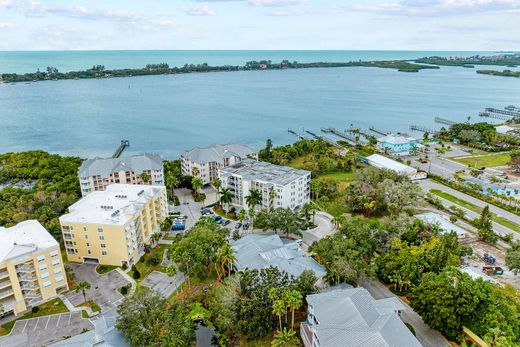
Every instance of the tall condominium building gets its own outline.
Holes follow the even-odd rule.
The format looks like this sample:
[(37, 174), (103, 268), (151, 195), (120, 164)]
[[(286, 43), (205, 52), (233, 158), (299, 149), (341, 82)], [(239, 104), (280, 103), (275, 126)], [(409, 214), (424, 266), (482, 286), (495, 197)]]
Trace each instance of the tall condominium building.
[(11, 312), (17, 315), (32, 307), (56, 297), (59, 291), (68, 289), (67, 280), (58, 242), (57, 242), (37, 220), (28, 220), (8, 228), (0, 227), (0, 304), (6, 314)]
[(209, 184), (214, 178), (218, 177), (218, 170), (225, 167), (235, 164), (247, 158), (257, 159), (258, 155), (257, 151), (245, 145), (231, 143), (222, 145), (216, 144), (202, 148), (197, 147), (185, 152), (181, 154), (181, 169), (183, 175), (192, 176), (194, 167), (200, 172), (196, 176), (202, 178), (204, 184)]
[(165, 185), (162, 159), (159, 155), (153, 154), (142, 154), (121, 158), (97, 158), (85, 160), (80, 167), (78, 173), (82, 195), (85, 196), (94, 191), (104, 191), (108, 185), (116, 183), (127, 184)]
[(253, 189), (260, 191), (262, 195), (262, 204), (256, 208), (288, 208), (295, 209), (301, 206), (310, 200), (310, 186), (311, 174), (309, 171), (293, 169), (293, 168), (275, 165), (265, 162), (260, 162), (255, 160), (247, 159), (237, 164), (221, 169), (217, 172), (222, 182), (222, 188), (226, 188), (230, 190), (233, 196), (232, 203), (236, 208), (248, 208), (246, 198)]
[(69, 213), (59, 217), (68, 260), (72, 262), (88, 262), (120, 266), (125, 265), (130, 266), (136, 263), (144, 252), (144, 246), (151, 243), (151, 236), (160, 232), (160, 225), (168, 215), (166, 191), (165, 186), (156, 186), (121, 184), (111, 184), (103, 191), (93, 192), (69, 207)]

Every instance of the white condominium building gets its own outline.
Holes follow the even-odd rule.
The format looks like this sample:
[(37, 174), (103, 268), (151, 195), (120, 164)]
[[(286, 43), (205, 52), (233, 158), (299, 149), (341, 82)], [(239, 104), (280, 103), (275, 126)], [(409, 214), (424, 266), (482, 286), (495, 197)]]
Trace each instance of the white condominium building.
[(57, 297), (58, 292), (62, 290), (68, 290), (67, 280), (58, 242), (57, 242), (37, 220), (28, 220), (8, 228), (0, 227), (0, 305), (3, 309), (3, 314), (13, 313), (17, 315), (32, 307)]
[(185, 152), (181, 154), (181, 167), (183, 175), (192, 176), (194, 167), (199, 171), (198, 177), (202, 178), (204, 184), (209, 184), (214, 178), (218, 177), (218, 170), (225, 167), (235, 164), (247, 158), (257, 159), (258, 155), (257, 151), (245, 145), (231, 143), (229, 144), (215, 144), (202, 148), (197, 147)]
[(144, 245), (152, 243), (152, 237), (160, 232), (160, 224), (167, 218), (168, 211), (166, 193), (166, 186), (156, 186), (121, 184), (114, 184), (107, 187), (105, 191), (93, 192), (69, 207), (69, 213), (59, 217), (68, 260), (74, 262), (86, 262), (120, 266), (125, 265), (130, 266), (136, 263), (144, 252)]
[[(142, 154), (127, 157), (117, 158), (97, 158), (85, 160), (80, 167), (78, 173), (82, 195), (85, 196), (94, 191), (104, 191), (108, 185), (116, 183), (131, 184), (165, 185), (162, 158), (156, 154)], [(143, 177), (143, 173), (146, 173), (146, 181)]]
[(247, 159), (237, 164), (221, 169), (217, 172), (222, 182), (222, 188), (227, 188), (232, 192), (233, 196), (232, 204), (239, 209), (243, 208), (248, 209), (246, 198), (253, 189), (260, 191), (262, 195), (262, 204), (256, 208), (288, 208), (295, 209), (310, 201), (310, 186), (311, 174), (309, 171), (299, 170), (293, 168), (275, 165), (265, 162), (260, 162), (255, 160)]

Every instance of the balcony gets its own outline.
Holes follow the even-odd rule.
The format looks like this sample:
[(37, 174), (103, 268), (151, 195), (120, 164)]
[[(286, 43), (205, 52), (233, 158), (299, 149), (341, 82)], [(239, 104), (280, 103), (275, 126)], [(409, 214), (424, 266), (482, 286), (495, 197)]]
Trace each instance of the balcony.
[(9, 279), (4, 280), (0, 281), (0, 289), (2, 289), (6, 287), (11, 286), (11, 283)]
[(24, 275), (17, 276), (21, 282), (32, 282), (37, 281), (37, 278), (34, 276), (32, 276), (24, 274)]
[(22, 285), (20, 286), (22, 290), (30, 290), (28, 291), (39, 289), (39, 286), (34, 284), (26, 283), (22, 283), (24, 284), (20, 284)]
[(13, 291), (10, 287), (9, 289), (1, 290), (0, 293), (0, 299), (6, 298), (7, 297), (13, 295)]
[(36, 271), (37, 270), (33, 267), (25, 266), (27, 265), (24, 265), (20, 266), (16, 266), (16, 272), (19, 273), (32, 273)]
[(41, 300), (42, 298), (40, 293), (38, 292), (29, 292), (29, 293), (22, 295), (27, 299), (32, 300), (36, 299), (37, 300)]
[(300, 335), (302, 339), (304, 347), (311, 347), (312, 345), (313, 338), (313, 334), (310, 328), (307, 324), (303, 323), (300, 326)]
[(0, 271), (0, 279), (4, 278), (5, 277), (9, 276), (9, 274), (7, 270), (8, 269), (3, 269), (1, 270)]

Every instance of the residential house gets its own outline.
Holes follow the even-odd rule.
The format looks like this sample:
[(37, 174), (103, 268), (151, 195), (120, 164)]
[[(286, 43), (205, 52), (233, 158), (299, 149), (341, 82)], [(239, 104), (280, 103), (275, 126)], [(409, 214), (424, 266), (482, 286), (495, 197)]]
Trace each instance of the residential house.
[(386, 135), (377, 139), (377, 145), (380, 150), (386, 153), (394, 155), (410, 155), (413, 151), (419, 145), (419, 140), (407, 134), (392, 134)]

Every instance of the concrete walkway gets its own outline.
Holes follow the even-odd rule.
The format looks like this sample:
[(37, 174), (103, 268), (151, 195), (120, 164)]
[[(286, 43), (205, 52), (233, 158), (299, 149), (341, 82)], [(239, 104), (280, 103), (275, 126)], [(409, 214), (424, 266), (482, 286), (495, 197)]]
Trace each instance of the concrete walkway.
[[(419, 315), (407, 304), (404, 301), (403, 303), (407, 309), (401, 312), (400, 316), (403, 321), (413, 326), (417, 339), (426, 347), (445, 347), (450, 345), (447, 339), (439, 332), (427, 326)], [(394, 297), (398, 297), (380, 282), (376, 280), (365, 280), (362, 284), (363, 287), (368, 290), (375, 299), (380, 299)]]
[(60, 294), (59, 297), (65, 305), (69, 311), (74, 312), (80, 312), (84, 310), (87, 312), (88, 317), (92, 317), (100, 313), (98, 312), (93, 312), (91, 308), (86, 306), (81, 306), (75, 307), (68, 299), (68, 298), (63, 295)]
[[(120, 267), (116, 268), (116, 271), (128, 281), (131, 285), (131, 287), (128, 293), (129, 296), (131, 296), (135, 293), (137, 285), (135, 280), (130, 276), (129, 276), (127, 272), (123, 271)], [(129, 268), (128, 272), (130, 270)]]

